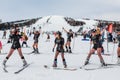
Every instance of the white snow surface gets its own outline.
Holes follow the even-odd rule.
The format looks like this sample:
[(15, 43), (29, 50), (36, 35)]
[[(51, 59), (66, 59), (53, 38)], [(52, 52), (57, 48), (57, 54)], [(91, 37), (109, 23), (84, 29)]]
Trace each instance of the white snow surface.
[[(40, 26), (42, 29), (42, 31), (46, 32), (46, 31), (50, 32), (48, 31), (55, 31), (53, 32), (58, 31), (62, 31), (62, 29), (63, 27), (68, 30), (68, 29), (72, 29), (75, 33), (76, 32), (78, 31), (80, 27), (83, 27), (81, 26), (75, 26), (77, 27), (69, 25), (66, 21), (65, 22), (64, 16), (52, 15), (54, 16), (46, 16), (41, 19), (39, 19), (36, 23), (32, 25), (32, 27), (36, 27), (36, 28), (38, 31)], [(48, 21), (47, 22), (47, 20), (48, 20)]]
[[(0, 67), (0, 80), (120, 80), (119, 77), (120, 71), (120, 67), (111, 68), (107, 69), (103, 69), (88, 71), (81, 69), (80, 70), (79, 67), (83, 65), (89, 51), (90, 45), (89, 46), (89, 41), (82, 41), (80, 36), (74, 39), (73, 38), (72, 44), (73, 54), (71, 54), (65, 53), (65, 57), (68, 67), (73, 68), (79, 68), (77, 69), (79, 70), (73, 71), (62, 70), (46, 69), (45, 70), (44, 65), (52, 66), (54, 58), (55, 53), (52, 52), (53, 45), (54, 41), (54, 36), (51, 35), (51, 39), (50, 42), (45, 42), (46, 38), (46, 35), (41, 35), (39, 39), (39, 50), (41, 54), (37, 55), (32, 54), (30, 55), (26, 55), (26, 53), (28, 53), (32, 51), (33, 36), (31, 37), (29, 37), (28, 44), (31, 47), (29, 48), (22, 48), (22, 51), (28, 63), (34, 63), (27, 68), (25, 70), (18, 74), (14, 74), (15, 71), (22, 67), (22, 62), (16, 50), (14, 53), (8, 61), (7, 64), (7, 69), (9, 72), (10, 73), (5, 73), (2, 69), (2, 64)], [(109, 52), (107, 52), (107, 44), (108, 43), (104, 42), (105, 53), (108, 53), (114, 55), (112, 56), (103, 56), (106, 63), (116, 63), (117, 59), (116, 51), (117, 49), (117, 44), (115, 44), (115, 49), (113, 52), (113, 48), (114, 44), (113, 43), (109, 43)], [(7, 40), (6, 39), (2, 39), (0, 38), (4, 46), (2, 51), (3, 53), (7, 52), (8, 53), (10, 49), (11, 45), (12, 44), (6, 44)], [(90, 60), (90, 64), (91, 63), (95, 64), (94, 67), (97, 67), (101, 64), (97, 55), (93, 55)], [(58, 58), (58, 67), (63, 67), (61, 57), (60, 55)], [(1, 65), (4, 59), (5, 59), (6, 55), (0, 55), (0, 63)], [(73, 43), (75, 40), (74, 49), (73, 48)], [(1, 33), (0, 36), (2, 36), (2, 32), (0, 32)]]

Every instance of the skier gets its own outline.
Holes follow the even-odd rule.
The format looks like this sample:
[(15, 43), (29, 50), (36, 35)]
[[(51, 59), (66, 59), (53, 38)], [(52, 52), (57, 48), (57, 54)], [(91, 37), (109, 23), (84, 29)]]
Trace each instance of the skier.
[(21, 58), (23, 62), (23, 66), (27, 65), (27, 63), (23, 55), (21, 50), (21, 46), (19, 40), (21, 37), (21, 35), (19, 35), (19, 30), (15, 30), (13, 35), (11, 37), (13, 40), (13, 42), (10, 50), (9, 53), (5, 59), (4, 58), (3, 65), (6, 66), (6, 63), (10, 57), (13, 53), (15, 49), (17, 49)]
[(67, 41), (65, 45), (66, 49), (66, 52), (72, 53), (71, 48), (71, 38), (73, 38), (73, 32), (71, 28), (69, 31), (68, 31), (63, 28), (63, 29), (67, 34)]
[(54, 52), (54, 50), (57, 44), (56, 53), (55, 54), (53, 67), (57, 67), (57, 58), (60, 52), (61, 54), (62, 59), (64, 67), (65, 68), (67, 68), (66, 59), (65, 61), (64, 54), (64, 38), (60, 35), (62, 35), (61, 32), (58, 31), (56, 34), (56, 37), (54, 46), (52, 51)]
[(3, 33), (2, 39), (6, 39), (6, 33), (7, 33), (5, 29)]
[(27, 35), (23, 34), (22, 38), (23, 42), (22, 43), (22, 47), (23, 47), (25, 43), (26, 47), (28, 47), (27, 42), (28, 38)]
[(87, 35), (87, 31), (84, 31), (83, 34), (83, 40), (86, 40)]
[(102, 48), (101, 40), (99, 39), (101, 39), (101, 35), (99, 33), (98, 35), (96, 29), (92, 29), (91, 32), (92, 32), (91, 37), (91, 45), (93, 42), (93, 47), (90, 51), (84, 64), (85, 65), (87, 65), (89, 62), (89, 60), (92, 54), (97, 50), (97, 53), (100, 59), (101, 65), (102, 66), (106, 66), (106, 65), (101, 54)]
[(33, 47), (34, 51), (31, 53), (35, 53), (39, 54), (38, 45), (38, 43), (39, 39), (38, 41), (40, 34), (40, 32), (39, 31), (35, 31), (34, 34), (34, 39), (33, 37), (34, 41)]
[(2, 42), (0, 40), (0, 52), (1, 54), (2, 46)]
[(100, 30), (101, 29), (97, 27), (96, 31), (97, 35), (101, 35), (101, 37), (100, 38), (102, 39), (100, 39), (101, 43), (102, 47), (100, 48), (102, 48), (101, 53), (104, 54), (104, 50), (103, 43), (104, 39), (103, 41), (102, 36), (103, 34), (105, 30), (106, 29)]
[(119, 43), (118, 46), (117, 53), (118, 57), (117, 64), (120, 64), (120, 29), (118, 29), (117, 32), (117, 39)]
[(116, 38), (117, 36), (115, 32), (116, 31), (112, 32), (113, 39), (113, 43), (116, 43)]
[(47, 33), (47, 37), (46, 42), (50, 42), (50, 37), (49, 33)]

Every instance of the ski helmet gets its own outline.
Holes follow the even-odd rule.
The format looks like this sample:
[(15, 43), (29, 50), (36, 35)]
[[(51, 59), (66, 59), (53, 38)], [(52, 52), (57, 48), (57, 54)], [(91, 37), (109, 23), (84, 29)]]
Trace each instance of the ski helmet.
[(72, 32), (72, 29), (69, 29), (70, 32)]
[(59, 31), (58, 31), (55, 33), (61, 36), (63, 34)]

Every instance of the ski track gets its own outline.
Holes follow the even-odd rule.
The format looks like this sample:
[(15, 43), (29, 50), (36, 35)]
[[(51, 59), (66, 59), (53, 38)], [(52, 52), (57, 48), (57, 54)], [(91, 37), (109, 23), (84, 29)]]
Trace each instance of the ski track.
[[(44, 37), (40, 37), (39, 46), (39, 51), (42, 53), (38, 55), (30, 54), (32, 55), (26, 55), (26, 53), (28, 53), (32, 51), (32, 46), (33, 40), (32, 42), (32, 37), (30, 37), (30, 41), (28, 41), (28, 46), (29, 44), (30, 48), (22, 48), (22, 50), (26, 59), (28, 63), (33, 62), (33, 64), (32, 64), (27, 68), (20, 73), (18, 74), (14, 74), (14, 72), (18, 70), (22, 66), (22, 62), (16, 50), (14, 53), (7, 63), (8, 66), (7, 69), (9, 73), (4, 73), (1, 66), (0, 67), (0, 80), (119, 80), (120, 69), (118, 66), (117, 68), (103, 69), (98, 70), (88, 71), (81, 69), (79, 69), (75, 71), (57, 70), (50, 69), (46, 69), (45, 70), (44, 65), (47, 65), (52, 66), (54, 57), (54, 52), (53, 54), (52, 49), (54, 41), (54, 37), (52, 35), (51, 38), (51, 42), (45, 42), (46, 38), (46, 36)], [(89, 51), (89, 41), (81, 41), (82, 38), (81, 37), (77, 37), (75, 40), (75, 44), (73, 52), (75, 54), (71, 54), (65, 53), (65, 57), (67, 62), (68, 67), (78, 68), (83, 65), (84, 62), (87, 56), (87, 54)], [(103, 56), (105, 60), (106, 63), (116, 63), (116, 57), (117, 43), (115, 46), (115, 50), (113, 54), (113, 59), (111, 62), (112, 56)], [(93, 55), (90, 60), (90, 62), (94, 64), (99, 66), (100, 63), (97, 55)], [(12, 44), (6, 44), (3, 48), (3, 50), (2, 50), (4, 53), (9, 52), (11, 45)], [(58, 58), (58, 65), (59, 67), (63, 67), (61, 57), (60, 55)], [(109, 53), (111, 54), (113, 51), (113, 44), (111, 43), (109, 43)], [(0, 64), (2, 64), (2, 62), (6, 56), (7, 55), (0, 55)], [(106, 49), (107, 48), (106, 44), (107, 44), (106, 42), (103, 44), (105, 49), (105, 53), (108, 53)], [(7, 40), (0, 39), (1, 40), (3, 44), (5, 44)]]

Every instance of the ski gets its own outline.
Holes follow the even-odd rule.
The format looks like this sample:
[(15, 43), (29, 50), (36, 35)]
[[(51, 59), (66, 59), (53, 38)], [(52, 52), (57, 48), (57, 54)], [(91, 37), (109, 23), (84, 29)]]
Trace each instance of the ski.
[(104, 69), (114, 68), (109, 66), (103, 66), (105, 67), (99, 66), (101, 67), (91, 68), (84, 68), (84, 70), (88, 70), (86, 71), (93, 70)]
[[(102, 54), (100, 55), (107, 56), (111, 56), (111, 54)], [(92, 55), (98, 55), (96, 53)]]
[(61, 70), (65, 70), (72, 71), (76, 71), (78, 69), (74, 68), (66, 68), (54, 67), (50, 67), (46, 65), (44, 65), (44, 68), (48, 69)]
[(42, 53), (35, 53), (32, 52), (28, 53), (24, 53), (24, 54), (28, 55), (35, 54), (33, 55), (40, 54)]
[(120, 64), (106, 64), (109, 66), (120, 66)]
[(24, 66), (20, 69), (17, 71), (13, 73), (15, 74), (19, 74), (21, 72), (29, 66), (32, 65), (30, 64), (32, 63), (28, 64)]
[[(120, 66), (117, 64), (105, 64), (108, 66), (101, 66), (90, 68), (87, 67), (87, 65), (84, 65), (79, 68), (82, 69), (89, 71), (87, 70), (92, 70), (103, 69), (114, 68), (114, 66)], [(88, 64), (88, 66), (89, 66), (89, 65)]]
[(6, 66), (3, 65), (3, 68), (4, 72), (8, 73), (8, 69), (7, 71)]

